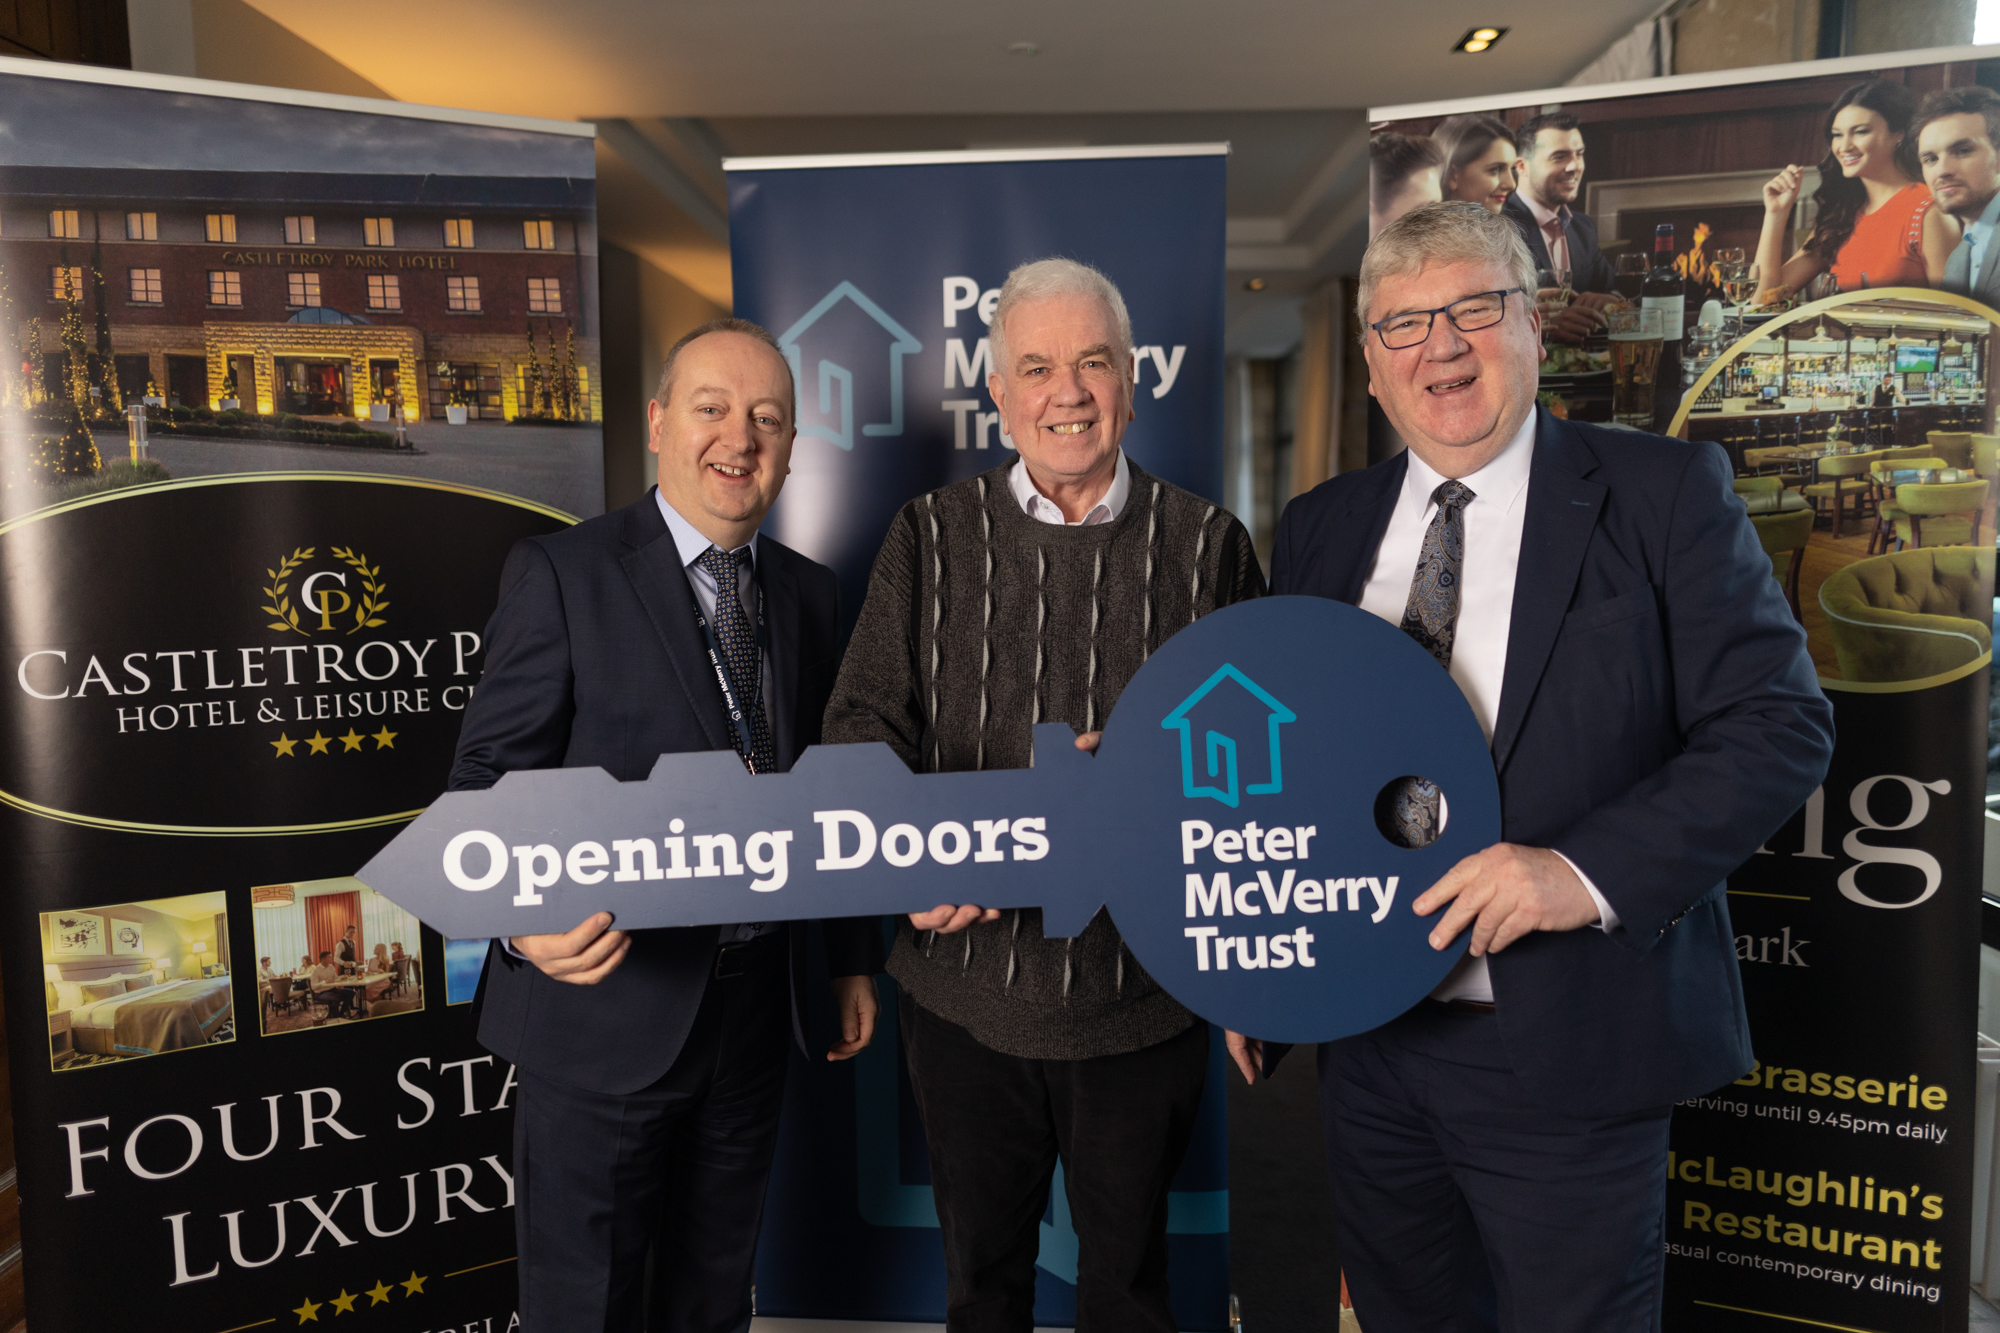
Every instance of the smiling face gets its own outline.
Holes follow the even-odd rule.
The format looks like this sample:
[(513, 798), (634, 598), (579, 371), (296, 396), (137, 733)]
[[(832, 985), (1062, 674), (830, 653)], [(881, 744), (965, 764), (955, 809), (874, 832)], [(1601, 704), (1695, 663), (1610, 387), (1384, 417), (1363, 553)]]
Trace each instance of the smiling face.
[(1111, 312), (1098, 300), (1084, 295), (1058, 295), (1023, 303), (1007, 312), (1004, 336), (1007, 365), (994, 368), (987, 385), (1013, 443), (1044, 494), (1052, 487), (1078, 486), (1102, 477), (1107, 485), (1115, 467), (1119, 441), (1133, 416), (1130, 348), (1122, 347)]
[(1534, 146), (1524, 161), (1525, 178), (1522, 183), (1528, 194), (1545, 208), (1552, 211), (1560, 206), (1575, 203), (1584, 173), (1585, 147), (1582, 131), (1545, 128), (1537, 132)]
[(650, 450), (659, 455), (657, 478), (662, 497), (697, 530), (727, 551), (747, 543), (777, 498), (787, 474), (795, 435), (791, 379), (778, 351), (746, 334), (716, 331), (684, 346), (675, 362), (667, 402), (649, 402)]
[(1444, 192), (1447, 199), (1484, 204), (1490, 211), (1498, 213), (1515, 187), (1515, 166), (1518, 156), (1513, 145), (1505, 139), (1496, 138), (1479, 158), (1451, 171), (1449, 188)]
[(1977, 113), (1957, 113), (1931, 121), (1920, 130), (1918, 148), (1925, 181), (1939, 207), (1951, 216), (1968, 221), (1977, 219), (2000, 189), (2000, 155), (1991, 139), (1984, 115)]
[[(1456, 329), (1442, 313), (1434, 318), (1428, 340), (1403, 350), (1385, 348), (1376, 330), (1367, 330), (1364, 353), (1370, 370), (1369, 388), (1401, 435), (1424, 462), (1446, 477), (1469, 476), (1502, 450), (1534, 406), (1541, 354), (1540, 329), (1531, 301), (1519, 293), (1509, 293), (1501, 322), (1469, 333)], [(1471, 295), (1514, 287), (1517, 281), (1505, 266), (1485, 261), (1427, 265), (1415, 273), (1383, 277), (1374, 290), (1367, 317), (1370, 324), (1400, 312), (1443, 307)]]
[(1900, 171), (1894, 161), (1894, 153), (1904, 135), (1890, 131), (1886, 120), (1879, 112), (1857, 105), (1841, 108), (1834, 118), (1830, 134), (1830, 150), (1839, 163), (1843, 176), (1850, 178), (1862, 176), (1900, 176)]

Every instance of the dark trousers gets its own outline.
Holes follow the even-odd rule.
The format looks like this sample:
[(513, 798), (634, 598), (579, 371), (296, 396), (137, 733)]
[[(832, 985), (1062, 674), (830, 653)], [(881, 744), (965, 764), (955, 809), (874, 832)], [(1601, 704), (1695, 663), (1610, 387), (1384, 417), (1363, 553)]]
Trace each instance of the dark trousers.
[(750, 1324), (752, 1267), (781, 1106), (789, 1029), (789, 987), (783, 931), (733, 954), (741, 975), (710, 980), (682, 1053), (664, 1076), (636, 1094), (614, 1095), (585, 1091), (519, 1070), (514, 1155), (523, 1329), (535, 1333), (741, 1333)]
[(1022, 1059), (996, 1052), (904, 996), (900, 1012), (909, 1072), (926, 1133), (947, 1269), (947, 1329), (952, 1333), (1025, 1333), (1032, 1329), (1039, 1228), (1060, 1157), (1072, 1223), (1079, 1242), (1076, 1327), (1080, 1333), (1147, 1330), (1171, 1333), (1166, 1234), (1169, 1186), (1191, 1139), (1208, 1063), (1209, 1026), (1198, 1021), (1184, 1033), (1141, 1051), (1076, 1061)]
[(1357, 1319), (1369, 1333), (1650, 1333), (1660, 1327), (1667, 1147), (1670, 1107), (1605, 1119), (1568, 1115), (1531, 1100), (1511, 1070), (1495, 1016), (1456, 1011), (1429, 1001), (1380, 1029), (1321, 1046), (1319, 1063), (1338, 1245)]

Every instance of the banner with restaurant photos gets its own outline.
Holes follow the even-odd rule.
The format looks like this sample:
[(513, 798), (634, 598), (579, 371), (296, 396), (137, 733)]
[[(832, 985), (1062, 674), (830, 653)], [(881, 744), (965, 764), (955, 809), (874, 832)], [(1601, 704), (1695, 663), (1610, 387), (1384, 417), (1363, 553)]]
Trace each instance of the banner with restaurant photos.
[(575, 127), (219, 84), (209, 94), (86, 67), (0, 59), (0, 534), (0, 939), (29, 1320), (37, 1329), (296, 1327), (340, 1318), (379, 1331), (516, 1328), (511, 1130), (513, 1070), (480, 1048), (444, 942), (350, 874), (444, 787), (508, 546), (601, 509), (592, 139)]
[[(1997, 447), (1991, 367), (1995, 310), (1944, 288), (1944, 263), (1963, 229), (1925, 185), (1909, 117), (1926, 91), (2000, 83), (2000, 59), (1916, 63), (1887, 56), (1751, 71), (1724, 85), (1707, 76), (1372, 112), (1380, 133), (1429, 137), (1437, 152), (1400, 145), (1421, 167), (1399, 197), (1483, 200), (1541, 238), (1536, 299), (1549, 329), (1540, 400), (1559, 416), (1715, 442), (1724, 451), (1836, 711), (1837, 749), (1826, 783), (1728, 882), (1757, 1066), (1746, 1078), (1676, 1107), (1668, 1169), (1666, 1328), (1758, 1331), (1780, 1323), (1873, 1330), (1964, 1330), (1967, 1284), (2000, 1288), (1989, 1220), (1992, 1107), (1980, 1114), (1975, 1067), (1981, 896), (1988, 793), (2000, 788), (2000, 753), (1990, 736)], [(1567, 273), (1542, 224), (1570, 209)], [(1856, 150), (1855, 125), (1874, 130), (1873, 147)]]

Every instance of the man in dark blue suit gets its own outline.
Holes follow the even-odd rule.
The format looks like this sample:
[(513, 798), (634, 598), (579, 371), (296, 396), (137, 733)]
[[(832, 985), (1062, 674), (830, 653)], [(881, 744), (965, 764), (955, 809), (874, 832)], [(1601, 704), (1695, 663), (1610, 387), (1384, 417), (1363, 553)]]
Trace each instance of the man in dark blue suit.
[[(599, 912), (565, 935), (519, 937), (491, 946), (480, 994), (480, 1041), (518, 1068), (514, 1166), (522, 1319), (529, 1332), (742, 1333), (751, 1319), (751, 1269), (780, 1109), (788, 1033), (802, 1044), (799, 934), (782, 923), (623, 932)], [(512, 550), (487, 635), (487, 668), (465, 718), (451, 789), (489, 787), (509, 770), (598, 765), (622, 781), (644, 779), (661, 753), (734, 748), (753, 773), (782, 771), (815, 742), (840, 661), (833, 572), (757, 533), (789, 470), (796, 400), (789, 368), (769, 332), (733, 319), (699, 327), (669, 351), (648, 417), (660, 484), (638, 503)], [(844, 1060), (869, 1044), (875, 1021), (879, 926), (871, 919), (825, 922), (828, 961), (843, 1031), (827, 1058)], [(658, 847), (619, 845), (621, 873), (658, 878)]]
[[(1499, 783), (1505, 840), (1461, 862), (1413, 903), (1441, 950), (1469, 931), (1469, 951), (1428, 1000), (1383, 1028), (1322, 1047), (1319, 1061), (1341, 1257), (1360, 1320), (1370, 1333), (1486, 1329), (1589, 1333), (1658, 1328), (1670, 1106), (1738, 1078), (1753, 1063), (1723, 880), (1801, 805), (1823, 777), (1832, 750), (1831, 716), (1797, 626), (1715, 446), (1564, 422), (1536, 410), (1540, 333), (1528, 291), (1535, 264), (1513, 225), (1473, 204), (1446, 203), (1414, 210), (1374, 239), (1363, 261), (1359, 293), (1371, 389), (1410, 448), (1382, 465), (1336, 477), (1289, 504), (1275, 537), (1273, 591), (1336, 598), (1400, 623), (1448, 670), (1488, 733)], [(1396, 838), (1422, 846), (1449, 812), (1449, 793), (1414, 780), (1394, 794)], [(1258, 1043), (1230, 1035), (1246, 1077), (1257, 1068)]]

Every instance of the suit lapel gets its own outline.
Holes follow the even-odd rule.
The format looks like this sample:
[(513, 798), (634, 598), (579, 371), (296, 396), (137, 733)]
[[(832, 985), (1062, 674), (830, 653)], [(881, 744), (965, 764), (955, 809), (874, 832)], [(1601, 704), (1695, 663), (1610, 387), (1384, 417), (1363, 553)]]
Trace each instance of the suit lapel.
[(1407, 449), (1384, 464), (1364, 472), (1335, 528), (1336, 534), (1345, 534), (1348, 539), (1330, 544), (1330, 556), (1317, 589), (1306, 590), (1358, 607), (1378, 550), (1394, 510), (1408, 471)]
[(1941, 283), (1942, 288), (1949, 291), (1969, 294), (1970, 259), (1971, 243), (1966, 239), (1961, 239), (1948, 256)]
[(629, 548), (619, 560), (650, 623), (658, 635), (681, 688), (712, 749), (731, 749), (719, 689), (714, 685), (702, 636), (696, 626), (694, 597), (674, 541), (651, 493), (626, 511), (628, 519), (623, 537)]
[(800, 637), (798, 585), (783, 551), (773, 542), (760, 539), (758, 569), (768, 603), (770, 664), (774, 697), (766, 698), (767, 720), (771, 728), (775, 755), (780, 771), (788, 770), (796, 755), (796, 705), (798, 686)]
[(1575, 430), (1538, 408), (1537, 439), (1531, 467), (1521, 548), (1518, 560), (1502, 689), (1492, 744), (1496, 770), (1503, 770), (1553, 648), (1576, 585), (1586, 548), (1600, 517), (1606, 486), (1584, 479), (1596, 466), (1596, 457)]
[(1530, 249), (1538, 268), (1550, 268), (1552, 263), (1540, 225), (1526, 205), (1517, 202), (1518, 193), (1510, 196), (1502, 208), (1513, 211), (1517, 222), (1517, 229), (1521, 231)]

